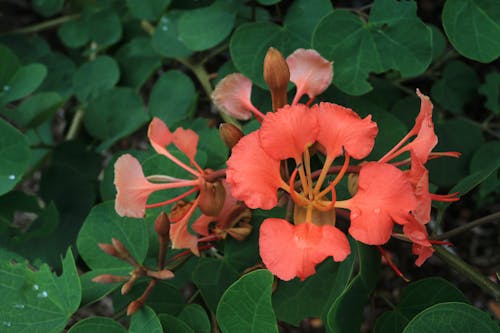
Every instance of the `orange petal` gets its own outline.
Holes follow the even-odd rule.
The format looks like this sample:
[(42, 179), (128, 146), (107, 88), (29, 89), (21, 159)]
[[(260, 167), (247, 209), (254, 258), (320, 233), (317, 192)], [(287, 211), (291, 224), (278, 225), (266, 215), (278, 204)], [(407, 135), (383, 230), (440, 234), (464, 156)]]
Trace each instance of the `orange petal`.
[(346, 236), (339, 230), (332, 226), (319, 226), (309, 223), (305, 223), (295, 226), (282, 219), (274, 218), (270, 218), (265, 220), (261, 226), (259, 240), (260, 254), (266, 267), (275, 275), (281, 279), (287, 281), (297, 277), (303, 280), (315, 273), (315, 266), (331, 255), (335, 261), (341, 261), (345, 259), (350, 252), (349, 243)]
[(211, 96), (213, 103), (223, 112), (237, 119), (244, 120), (251, 118), (253, 109), (256, 109), (251, 102), (251, 94), (252, 84), (251, 80), (239, 73), (234, 73), (228, 75), (217, 84)]
[(373, 162), (370, 162), (363, 165), (360, 169), (358, 190), (355, 196), (348, 201), (351, 212), (351, 225), (348, 232), (357, 240), (370, 245), (382, 245), (388, 241), (392, 233), (393, 221), (400, 224), (406, 224), (414, 218), (409, 213), (416, 208), (417, 202), (411, 186), (402, 171), (390, 164)]
[(297, 90), (293, 104), (297, 103), (301, 97), (305, 94), (312, 98), (322, 93), (331, 84), (333, 76), (333, 63), (323, 58), (317, 51), (310, 49), (298, 49), (290, 55), (286, 59), (290, 72), (290, 81), (296, 84)]
[(197, 146), (199, 141), (199, 137), (197, 133), (190, 129), (177, 128), (174, 132), (172, 136), (172, 140), (175, 146), (182, 152), (191, 160), (194, 160), (197, 150)]
[(432, 246), (424, 246), (417, 244), (413, 244), (412, 251), (413, 254), (418, 256), (418, 257), (415, 262), (416, 265), (420, 267), (428, 258), (432, 256), (435, 250), (434, 250)]
[(427, 230), (426, 231), (425, 225), (418, 223), (419, 222), (415, 220), (413, 221), (408, 223), (403, 226), (403, 231), (404, 233), (413, 243), (418, 244), (422, 246), (427, 246), (427, 247), (431, 246), (431, 243), (429, 242)]
[(432, 200), (429, 192), (429, 188), (428, 171), (422, 163), (419, 158), (418, 159), (412, 150), (411, 155), (411, 165), (410, 170), (406, 172), (406, 174), (414, 190), (415, 195), (417, 200), (417, 205), (416, 209), (412, 212), (417, 221), (421, 224), (425, 224), (430, 221), (431, 207)]
[(312, 107), (317, 113), (319, 128), (318, 140), (325, 148), (328, 156), (333, 159), (343, 153), (342, 147), (355, 159), (361, 159), (367, 156), (371, 151), (374, 145), (374, 141), (378, 131), (377, 124), (371, 120), (370, 115), (361, 120), (358, 114), (349, 109), (342, 106), (330, 103), (321, 103)]
[(160, 154), (166, 155), (166, 147), (172, 142), (173, 138), (172, 134), (165, 123), (161, 119), (154, 117), (150, 124), (148, 128), (148, 137), (153, 148)]
[(170, 237), (172, 244), (172, 248), (177, 249), (189, 248), (195, 255), (199, 256), (198, 243), (198, 237), (190, 232), (188, 225), (191, 218), (197, 206), (198, 198), (192, 204), (188, 211), (185, 214), (178, 222), (171, 224), (170, 229)]
[(275, 159), (282, 160), (289, 158), (294, 158), (300, 161), (302, 154), (307, 147), (313, 144), (316, 140), (318, 129), (316, 114), (312, 112), (305, 105), (299, 104), (292, 106), (286, 106), (274, 113), (268, 113), (262, 124), (259, 134), (261, 145), (265, 152)]
[(155, 184), (148, 182), (144, 175), (139, 161), (129, 154), (126, 154), (119, 157), (115, 163), (114, 168), (115, 176), (114, 183), (117, 190), (117, 194), (115, 202), (115, 209), (118, 215), (123, 216), (139, 218), (143, 217), (145, 213), (147, 199), (152, 192), (161, 189), (159, 184)]
[(280, 174), (280, 161), (272, 158), (261, 148), (258, 130), (250, 134), (245, 136), (233, 147), (231, 156), (227, 162), (226, 180), (231, 186), (232, 195), (237, 199), (244, 201), (249, 208), (254, 208), (271, 209), (277, 205), (277, 190), (282, 181)]

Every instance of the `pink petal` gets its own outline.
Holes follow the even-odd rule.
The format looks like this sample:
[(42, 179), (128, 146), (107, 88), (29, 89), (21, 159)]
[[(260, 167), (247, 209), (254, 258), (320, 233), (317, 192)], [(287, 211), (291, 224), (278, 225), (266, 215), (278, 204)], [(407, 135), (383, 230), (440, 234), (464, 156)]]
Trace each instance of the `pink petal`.
[(286, 59), (290, 72), (290, 81), (296, 84), (297, 90), (293, 105), (305, 94), (312, 98), (322, 93), (331, 84), (333, 76), (333, 63), (323, 58), (317, 51), (310, 49), (298, 49), (290, 55)]
[(251, 110), (255, 108), (251, 102), (251, 94), (252, 84), (251, 80), (239, 73), (234, 73), (228, 75), (217, 84), (211, 96), (214, 104), (223, 112), (237, 119), (244, 120), (251, 118), (252, 114)]
[(339, 105), (324, 102), (312, 107), (317, 113), (319, 128), (318, 140), (325, 148), (328, 156), (332, 159), (343, 154), (343, 149), (349, 153), (349, 155), (356, 159), (361, 159), (367, 156), (373, 148), (375, 138), (378, 132), (377, 124), (372, 121), (370, 115), (361, 120), (358, 114), (349, 109)]
[(400, 224), (405, 224), (414, 219), (409, 212), (416, 208), (417, 202), (411, 186), (403, 172), (390, 164), (373, 162), (370, 162), (363, 165), (360, 170), (358, 188), (356, 195), (348, 201), (351, 212), (351, 225), (348, 232), (357, 240), (370, 245), (380, 245), (385, 243), (389, 240), (392, 231), (393, 221)]
[(411, 143), (407, 145), (406, 150), (411, 149), (419, 160), (424, 164), (427, 162), (429, 155), (438, 142), (438, 138), (434, 131), (434, 126), (432, 118), (432, 112), (433, 106), (429, 98), (417, 90), (417, 94), (421, 100), (421, 107), (420, 112), (416, 119), (416, 122), (413, 128), (410, 132), (417, 135), (415, 139)]
[(160, 154), (166, 155), (166, 147), (172, 142), (173, 138), (172, 134), (165, 123), (161, 119), (154, 117), (150, 124), (148, 128), (148, 137), (153, 148)]
[(420, 267), (428, 258), (432, 256), (435, 250), (434, 250), (432, 246), (424, 246), (417, 244), (413, 244), (412, 251), (413, 254), (418, 256), (418, 257), (415, 262), (416, 265)]
[(413, 188), (417, 201), (417, 205), (416, 209), (412, 212), (416, 219), (420, 224), (425, 224), (430, 221), (431, 207), (432, 200), (429, 192), (429, 188), (428, 171), (417, 156), (411, 151), (411, 168), (406, 174)]
[(273, 113), (268, 113), (262, 124), (261, 128), (259, 132), (261, 145), (265, 152), (275, 159), (282, 160), (289, 158), (294, 158), (300, 161), (302, 154), (306, 148), (313, 144), (316, 140), (318, 129), (316, 114), (312, 112), (305, 105), (299, 104), (292, 106), (286, 106)]
[(172, 136), (172, 140), (175, 146), (182, 152), (191, 160), (194, 160), (197, 150), (197, 146), (199, 141), (199, 137), (197, 133), (190, 129), (177, 128), (174, 132)]
[(170, 230), (170, 237), (172, 244), (172, 248), (177, 249), (182, 249), (187, 248), (191, 250), (195, 255), (199, 256), (198, 243), (198, 237), (190, 232), (188, 225), (191, 218), (197, 206), (197, 198), (196, 200), (182, 218), (177, 222), (171, 223)]
[(335, 261), (341, 261), (345, 259), (350, 252), (349, 243), (346, 236), (339, 230), (332, 226), (319, 226), (309, 223), (305, 223), (295, 226), (282, 219), (274, 218), (270, 218), (265, 220), (261, 226), (259, 242), (260, 254), (266, 267), (275, 275), (281, 279), (287, 281), (297, 277), (303, 280), (315, 273), (315, 266), (331, 255)]
[(259, 132), (255, 131), (250, 134), (245, 136), (233, 147), (231, 156), (227, 162), (226, 180), (230, 184), (232, 195), (237, 199), (244, 201), (249, 208), (253, 208), (271, 209), (277, 205), (277, 191), (282, 181), (280, 174), (280, 161), (272, 158), (260, 147)]

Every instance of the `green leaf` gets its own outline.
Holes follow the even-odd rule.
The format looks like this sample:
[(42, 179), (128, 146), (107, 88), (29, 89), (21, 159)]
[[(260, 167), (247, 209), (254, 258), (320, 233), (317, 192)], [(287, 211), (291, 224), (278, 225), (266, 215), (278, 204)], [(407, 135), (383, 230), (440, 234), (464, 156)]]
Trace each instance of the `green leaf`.
[(493, 61), (500, 55), (500, 40), (497, 38), (500, 34), (500, 3), (493, 0), (446, 0), (442, 14), (442, 18), (444, 29), (451, 43), (459, 53), (468, 58), (485, 63)]
[(263, 5), (267, 5), (267, 6), (275, 4), (281, 2), (281, 0), (257, 0), (258, 3)]
[(321, 317), (326, 307), (331, 305), (331, 301), (335, 300), (342, 292), (347, 284), (351, 276), (354, 264), (354, 255), (350, 255), (347, 259), (340, 263), (335, 263), (330, 258), (320, 265), (317, 271), (314, 275), (302, 282), (297, 279), (288, 282), (280, 281), (275, 292), (273, 294), (273, 304), (278, 320), (286, 322), (298, 327), (300, 323), (304, 318), (311, 317)]
[(177, 317), (182, 320), (189, 325), (194, 333), (211, 333), (211, 324), (206, 311), (203, 307), (198, 304), (188, 304), (181, 312)]
[(104, 141), (98, 149), (101, 150), (106, 149), (118, 140), (132, 133), (145, 124), (149, 119), (142, 101), (141, 96), (132, 89), (123, 87), (118, 87), (109, 90), (103, 93), (95, 99), (90, 102), (84, 116), (84, 125), (88, 132), (94, 137)]
[(474, 153), (470, 165), (470, 170), (471, 174), (478, 172), (488, 173), (489, 170), (493, 170), (490, 176), (489, 176), (481, 183), (479, 191), (481, 198), (485, 198), (493, 192), (500, 192), (500, 178), (498, 174), (498, 169), (500, 166), (500, 141), (496, 141), (491, 141), (484, 144)]
[(23, 174), (28, 170), (30, 159), (31, 154), (28, 141), (25, 136), (12, 126), (2, 119), (0, 119), (0, 196), (11, 190), (22, 178)]
[(127, 333), (127, 331), (124, 327), (114, 320), (110, 318), (104, 317), (90, 317), (77, 322), (74, 326), (72, 326), (68, 333)]
[(473, 69), (462, 62), (458, 61), (448, 62), (444, 69), (442, 78), (434, 83), (432, 87), (431, 94), (432, 99), (445, 109), (454, 113), (461, 113), (465, 104), (475, 96), (479, 81), (477, 75)]
[(464, 119), (453, 119), (436, 125), (436, 131), (439, 141), (433, 151), (457, 151), (462, 154), (458, 159), (442, 158), (429, 161), (427, 164), (429, 171), (430, 181), (438, 186), (449, 187), (454, 185), (461, 179), (468, 175), (470, 159), (479, 146), (483, 143), (484, 139), (481, 130), (476, 126), (470, 122)]
[(245, 24), (241, 25), (232, 35), (230, 43), (230, 50), (233, 61), (236, 68), (255, 83), (261, 87), (267, 87), (263, 79), (263, 61), (266, 53), (269, 47), (274, 47), (281, 51), (285, 57), (290, 54), (298, 48), (311, 48), (311, 38), (312, 30), (321, 19), (332, 10), (331, 3), (323, 0), (315, 2), (315, 6), (311, 6), (310, 2), (303, 0), (293, 2), (285, 18), (283, 27), (277, 25), (269, 22), (261, 22)]
[(216, 316), (222, 333), (243, 332), (278, 332), (277, 322), (272, 308), (271, 299), (272, 286), (274, 278), (272, 274), (266, 270), (257, 270), (245, 275), (229, 287), (222, 297), (217, 308)]
[(47, 74), (47, 70), (45, 66), (41, 64), (30, 64), (19, 68), (15, 73), (8, 81), (4, 83), (2, 91), (0, 91), (0, 105), (9, 103), (25, 96), (31, 93), (38, 88), (43, 81)]
[(87, 23), (89, 13), (85, 11), (76, 19), (66, 22), (61, 25), (58, 30), (58, 35), (63, 44), (69, 48), (77, 48), (83, 46), (88, 42), (90, 37), (88, 28)]
[(110, 201), (98, 205), (93, 208), (84, 223), (78, 236), (77, 243), (78, 250), (80, 255), (89, 267), (93, 269), (106, 268), (121, 268), (130, 267), (129, 264), (105, 253), (98, 247), (98, 243), (111, 243), (111, 238), (116, 238), (122, 242), (136, 260), (141, 264), (146, 256), (149, 244), (148, 227), (139, 219), (121, 217), (116, 214), (114, 208), (114, 202)]
[(153, 310), (146, 306), (144, 306), (132, 316), (129, 331), (129, 333), (142, 333), (146, 332), (151, 333), (163, 333), (163, 330), (160, 321)]
[(184, 12), (181, 16), (178, 23), (178, 29), (179, 37), (188, 48), (194, 51), (200, 51), (208, 49), (218, 44), (226, 38), (230, 33), (234, 26), (236, 15), (235, 11), (226, 0), (216, 0), (212, 5)]
[(327, 326), (330, 331), (338, 333), (347, 332), (358, 332), (360, 329), (363, 310), (365, 304), (370, 294), (375, 287), (378, 279), (378, 273), (380, 269), (380, 256), (377, 250), (373, 247), (357, 242), (360, 264), (360, 271), (351, 281), (347, 287), (337, 299), (329, 310), (327, 316)]
[(436, 304), (447, 302), (459, 302), (468, 303), (467, 299), (459, 289), (449, 282), (439, 277), (433, 277), (413, 282), (403, 290), (399, 303), (394, 310), (385, 312), (376, 322), (375, 333), (394, 332), (402, 332), (407, 323), (420, 312)]
[(425, 310), (416, 316), (406, 327), (403, 332), (406, 333), (422, 333), (426, 332), (441, 333), (457, 332), (464, 333), (496, 333), (500, 330), (498, 324), (486, 313), (468, 304), (453, 302), (448, 302), (435, 305)]
[(127, 0), (127, 5), (131, 14), (135, 17), (139, 19), (150, 20), (155, 20), (158, 18), (159, 14), (163, 12), (168, 5), (170, 4), (171, 0)]
[(334, 84), (343, 91), (352, 95), (360, 95), (369, 91), (373, 88), (367, 81), (370, 72), (381, 73), (391, 69), (399, 71), (403, 77), (412, 77), (423, 73), (431, 62), (432, 52), (432, 32), (416, 15), (416, 2), (403, 2), (392, 0), (376, 0), (371, 10), (369, 22), (366, 22), (351, 12), (343, 10), (336, 10), (321, 21), (314, 32), (313, 45), (323, 56), (335, 62), (335, 71)]
[(446, 48), (446, 44), (447, 42), (446, 38), (441, 30), (437, 27), (433, 25), (430, 25), (431, 30), (432, 34), (432, 60), (434, 61), (436, 60), (442, 55)]
[(161, 66), (161, 58), (154, 50), (151, 43), (151, 39), (142, 37), (138, 37), (133, 39), (128, 43), (121, 47), (117, 53), (116, 58), (121, 67), (122, 81), (125, 85), (133, 87), (138, 90), (148, 79), (152, 75), (155, 70)]
[(38, 333), (58, 333), (63, 331), (72, 314), (77, 310), (80, 303), (80, 296), (81, 290), (73, 256), (71, 250), (67, 250), (66, 257), (62, 260), (63, 272), (59, 277), (54, 275), (46, 264), (42, 265), (39, 270), (35, 270), (26, 263), (15, 263), (0, 261), (0, 291), (2, 298), (0, 305), (2, 320), (0, 327), (4, 330), (19, 332), (28, 331)]
[(113, 58), (106, 56), (99, 56), (93, 60), (82, 65), (75, 73), (73, 79), (74, 90), (76, 95), (80, 102), (87, 102), (97, 97), (103, 92), (112, 88), (118, 81), (120, 74), (118, 66), (116, 62)]
[(109, 46), (114, 44), (120, 40), (122, 35), (122, 29), (120, 20), (117, 14), (112, 8), (107, 8), (102, 10), (97, 11), (89, 17), (87, 25), (89, 30), (89, 34), (91, 41), (95, 42), (99, 48)]
[(157, 25), (152, 38), (152, 44), (154, 49), (163, 56), (171, 58), (177, 58), (188, 57), (193, 52), (186, 47), (186, 46), (180, 38), (178, 34), (178, 24), (179, 18), (182, 12), (178, 11), (169, 11), (167, 14), (162, 16)]
[(479, 88), (479, 93), (486, 97), (485, 105), (488, 109), (496, 114), (500, 114), (500, 73), (496, 72), (492, 72), (485, 75), (485, 81)]
[(33, 0), (32, 2), (32, 6), (35, 11), (45, 17), (49, 17), (54, 15), (61, 11), (63, 7), (64, 3), (64, 0)]
[(151, 115), (160, 118), (171, 127), (181, 120), (187, 119), (195, 106), (196, 100), (196, 93), (194, 84), (190, 78), (178, 70), (172, 70), (164, 73), (155, 83), (151, 92), (149, 103), (149, 108)]
[(187, 323), (182, 320), (171, 315), (165, 314), (160, 314), (158, 317), (162, 325), (165, 332), (174, 333), (193, 333), (195, 332)]
[(49, 53), (38, 59), (39, 61), (47, 67), (47, 75), (45, 79), (38, 89), (37, 92), (57, 92), (62, 98), (66, 99), (73, 94), (73, 77), (76, 67), (73, 61), (63, 54), (57, 52)]
[(4, 87), (10, 79), (16, 72), (21, 65), (20, 61), (14, 53), (7, 47), (1, 44), (0, 45), (0, 62), (2, 65), (0, 68), (0, 90), (5, 90)]
[(49, 93), (43, 93), (35, 94), (28, 98), (22, 101), (20, 105), (14, 109), (7, 109), (2, 113), (18, 126), (25, 128), (36, 127), (48, 119), (52, 117), (61, 105), (63, 101), (59, 95), (55, 93), (47, 92)]

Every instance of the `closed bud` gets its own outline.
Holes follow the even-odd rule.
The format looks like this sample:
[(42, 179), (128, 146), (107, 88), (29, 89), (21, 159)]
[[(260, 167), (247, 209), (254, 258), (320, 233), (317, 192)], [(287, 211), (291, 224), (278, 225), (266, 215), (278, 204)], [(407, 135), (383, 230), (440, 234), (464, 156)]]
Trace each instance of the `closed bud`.
[(102, 251), (111, 256), (117, 257), (121, 257), (120, 256), (118, 252), (113, 245), (103, 243), (99, 243), (98, 246), (100, 247)]
[(103, 275), (99, 275), (93, 278), (92, 281), (98, 283), (116, 283), (125, 281), (129, 279), (129, 276), (118, 276), (110, 274), (101, 274)]
[(112, 243), (117, 252), (120, 257), (126, 259), (126, 258), (130, 258), (131, 256), (129, 252), (121, 241), (115, 238), (112, 238)]
[(216, 216), (219, 214), (223, 207), (226, 195), (225, 189), (221, 181), (211, 182), (205, 181), (200, 190), (198, 206), (203, 213), (208, 216)]
[(158, 216), (155, 221), (155, 230), (158, 235), (165, 238), (165, 237), (169, 237), (170, 223), (168, 216), (165, 212), (161, 212)]
[(229, 123), (222, 123), (219, 127), (219, 133), (221, 138), (224, 143), (228, 148), (232, 149), (244, 135), (242, 131), (237, 127), (233, 124)]
[(165, 269), (164, 270), (158, 271), (148, 271), (147, 275), (154, 278), (161, 280), (164, 280), (171, 279), (174, 277), (174, 273), (172, 271)]
[(134, 300), (128, 305), (127, 310), (127, 316), (131, 316), (141, 308), (144, 304), (145, 303), (139, 300)]
[(287, 104), (287, 91), (288, 83), (290, 80), (290, 74), (288, 65), (282, 54), (276, 49), (271, 47), (267, 52), (264, 61), (264, 74), (263, 72), (264, 79), (270, 89), (272, 97), (272, 106), (274, 111), (282, 107)]
[(358, 187), (359, 176), (358, 174), (350, 173), (348, 176), (348, 189), (349, 193), (353, 196), (357, 193)]
[(234, 227), (227, 230), (227, 233), (237, 240), (240, 241), (244, 240), (251, 232), (252, 230), (252, 225), (251, 225), (247, 223), (240, 223), (238, 227)]

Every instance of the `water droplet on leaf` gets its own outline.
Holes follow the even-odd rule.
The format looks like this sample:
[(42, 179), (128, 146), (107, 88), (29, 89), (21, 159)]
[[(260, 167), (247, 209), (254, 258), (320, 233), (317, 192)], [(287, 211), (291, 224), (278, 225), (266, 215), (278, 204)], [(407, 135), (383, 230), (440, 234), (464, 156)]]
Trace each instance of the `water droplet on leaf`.
[(8, 176), (8, 179), (11, 180), (15, 180), (16, 178), (16, 176), (12, 174)]
[(3, 326), (7, 327), (11, 327), (12, 325), (12, 323), (11, 322), (3, 321)]
[(167, 31), (168, 30), (168, 26), (167, 25), (163, 25), (162, 28), (163, 31)]
[(6, 85), (3, 87), (4, 92), (5, 91), (8, 91), (12, 88), (10, 86)]
[(48, 292), (46, 291), (42, 291), (41, 293), (37, 294), (37, 297), (41, 298), (45, 298), (48, 297)]
[(23, 304), (16, 304), (15, 303), (14, 308), (19, 309), (24, 309), (25, 307), (25, 305)]
[(36, 284), (34, 284), (32, 288), (34, 289), (32, 290), (39, 290), (39, 286)]

